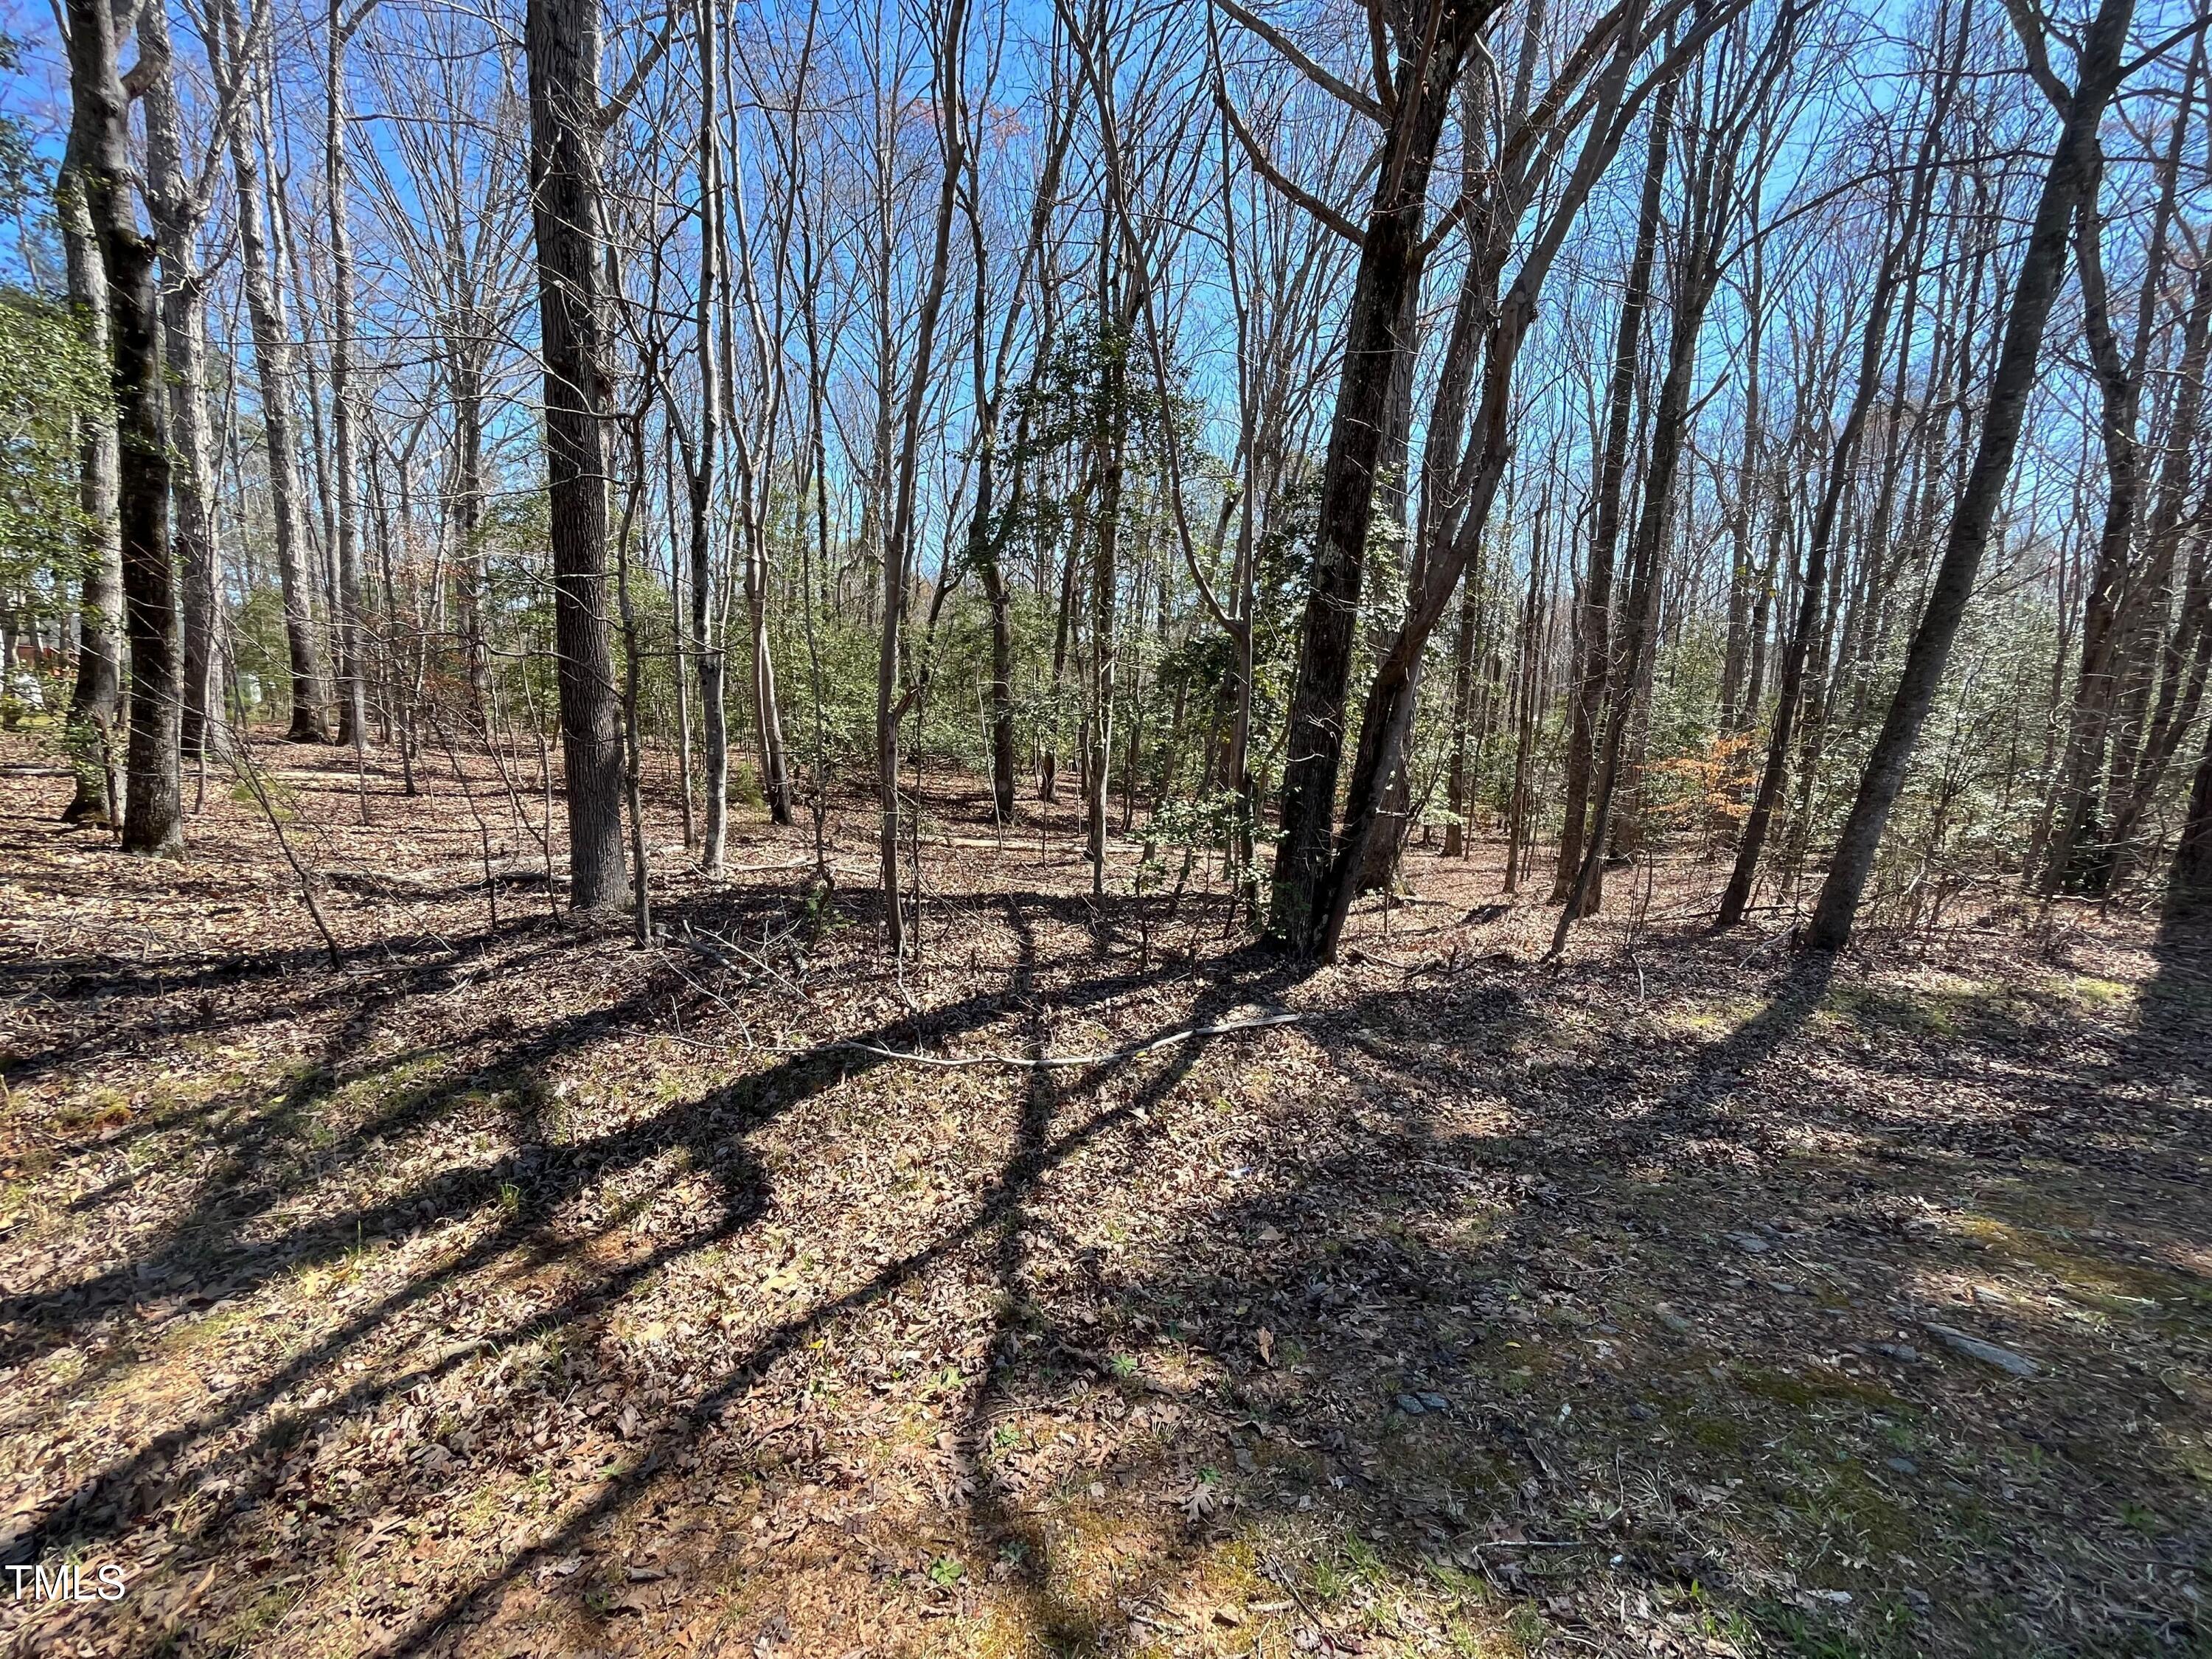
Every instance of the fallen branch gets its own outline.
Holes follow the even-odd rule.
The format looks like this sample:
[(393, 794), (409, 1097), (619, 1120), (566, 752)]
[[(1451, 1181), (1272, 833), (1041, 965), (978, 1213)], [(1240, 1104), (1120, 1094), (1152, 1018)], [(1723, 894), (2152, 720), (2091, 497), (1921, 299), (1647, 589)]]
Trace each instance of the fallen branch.
[(1410, 977), (1419, 974), (1440, 970), (1448, 966), (1445, 958), (1434, 955), (1419, 961), (1409, 963), (1361, 947), (1348, 947), (1345, 954), (1349, 961), (1389, 968), (1401, 972)]

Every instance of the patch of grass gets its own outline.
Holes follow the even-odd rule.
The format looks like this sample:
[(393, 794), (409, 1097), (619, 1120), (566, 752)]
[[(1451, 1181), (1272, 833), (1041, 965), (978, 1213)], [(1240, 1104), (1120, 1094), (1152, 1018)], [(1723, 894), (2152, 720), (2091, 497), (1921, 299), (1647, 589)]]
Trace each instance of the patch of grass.
[(1549, 1625), (1534, 1603), (1524, 1602), (1516, 1606), (1507, 1615), (1503, 1633), (1512, 1652), (1532, 1656), (1540, 1651), (1548, 1640)]
[(1809, 1412), (1845, 1401), (1884, 1410), (1900, 1408), (1904, 1403), (1891, 1390), (1877, 1382), (1834, 1373), (1816, 1371), (1807, 1373), (1756, 1367), (1739, 1370), (1734, 1377), (1739, 1388), (1757, 1396)]
[(2010, 1222), (1988, 1213), (1968, 1213), (1955, 1224), (1959, 1233), (2051, 1277), (2073, 1296), (2111, 1314), (2155, 1315), (2163, 1302), (2198, 1303), (2212, 1297), (2212, 1286), (2144, 1264), (2116, 1261), (2060, 1243), (2044, 1230)]
[(2046, 982), (2049, 989), (2092, 1013), (2106, 1013), (2135, 1006), (2141, 994), (2137, 986), (2089, 975), (2057, 976)]
[(1818, 1614), (1771, 1601), (1755, 1603), (1753, 1622), (1757, 1633), (1747, 1645), (1748, 1650), (1796, 1656), (1801, 1659), (1914, 1659), (1926, 1651), (1923, 1632), (1909, 1628), (1909, 1620), (1887, 1630), (1875, 1631), (1855, 1627), (1838, 1618)]
[(1957, 996), (1856, 984), (1832, 986), (1824, 1001), (1824, 1012), (1869, 1034), (1881, 1032), (1921, 1036), (1957, 1035), (1959, 1028)]

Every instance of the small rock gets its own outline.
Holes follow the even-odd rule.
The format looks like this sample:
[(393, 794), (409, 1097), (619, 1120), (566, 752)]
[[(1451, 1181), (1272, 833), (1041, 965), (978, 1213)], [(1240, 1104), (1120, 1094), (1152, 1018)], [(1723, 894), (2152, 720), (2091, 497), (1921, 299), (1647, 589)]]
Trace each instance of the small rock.
[(1872, 1352), (1897, 1363), (1909, 1364), (1917, 1363), (1919, 1357), (1917, 1348), (1908, 1344), (1882, 1342), (1872, 1345)]
[(1410, 1416), (1423, 1415), (1424, 1407), (1419, 1397), (1411, 1394), (1401, 1394), (1396, 1398), (1396, 1404), (1401, 1412)]
[(1692, 1323), (1665, 1303), (1655, 1304), (1654, 1315), (1664, 1328), (1677, 1334), (1689, 1334), (1694, 1328)]
[(1417, 1396), (1422, 1405), (1431, 1412), (1440, 1412), (1448, 1409), (1449, 1401), (1445, 1396), (1437, 1393), (1424, 1391)]
[(1771, 1252), (1771, 1247), (1768, 1242), (1754, 1234), (1742, 1231), (1732, 1231), (1724, 1235), (1725, 1238), (1745, 1254), (1755, 1256), (1762, 1256)]
[(1631, 1417), (1638, 1421), (1650, 1421), (1657, 1416), (1656, 1409), (1643, 1401), (1635, 1401), (1629, 1406), (1628, 1411)]
[(1924, 1328), (1958, 1353), (1993, 1366), (2016, 1376), (2025, 1377), (2035, 1376), (2041, 1370), (2037, 1362), (2014, 1351), (1972, 1336), (1954, 1327), (1923, 1321)]
[(1911, 1475), (1917, 1474), (1917, 1464), (1910, 1458), (1899, 1455), (1885, 1459), (1885, 1467), (1899, 1474)]

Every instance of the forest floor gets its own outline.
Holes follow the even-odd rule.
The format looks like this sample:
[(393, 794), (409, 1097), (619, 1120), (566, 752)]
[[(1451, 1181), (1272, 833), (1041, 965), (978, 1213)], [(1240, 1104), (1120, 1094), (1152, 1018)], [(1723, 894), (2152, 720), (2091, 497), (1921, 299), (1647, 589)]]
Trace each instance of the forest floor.
[[(673, 817), (661, 945), (550, 916), (543, 857), (490, 768), (408, 799), (389, 757), (259, 747), (347, 963), (331, 971), (260, 808), (212, 777), (183, 863), (144, 863), (56, 820), (68, 782), (12, 738), (0, 740), (0, 1562), (82, 1566), (82, 1601), (0, 1587), (0, 1649), (28, 1654), (541, 1655), (2039, 1654), (2207, 1652), (2212, 1627), (2212, 943), (2087, 912), (1881, 943), (1820, 975), (1762, 934), (1704, 930), (1715, 866), (1659, 872), (1638, 934), (1602, 918), (1555, 969), (1539, 963), (1554, 911), (1499, 901), (1497, 860), (1408, 859), (1419, 903), (1354, 918), (1364, 959), (1305, 977), (1239, 938), (1219, 888), (1131, 897), (1132, 848), (1095, 911), (1067, 805), (1000, 839), (979, 795), (929, 802), (923, 963), (901, 979), (883, 956), (862, 802), (834, 827), (841, 890), (809, 917), (810, 836), (741, 814), (725, 883), (684, 872)], [(913, 1057), (1108, 1057), (1060, 1068)], [(1121, 1054), (1163, 1034), (1233, 1023), (1247, 1029)]]

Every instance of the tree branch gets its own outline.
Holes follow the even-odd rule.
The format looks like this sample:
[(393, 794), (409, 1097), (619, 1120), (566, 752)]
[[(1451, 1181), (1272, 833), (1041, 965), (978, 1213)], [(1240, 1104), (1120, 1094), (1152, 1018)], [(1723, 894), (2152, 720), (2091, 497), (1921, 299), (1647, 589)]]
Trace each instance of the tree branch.
[(1316, 85), (1332, 94), (1358, 112), (1382, 125), (1388, 119), (1384, 106), (1310, 58), (1280, 31), (1235, 0), (1212, 0), (1213, 4), (1266, 42)]
[(1364, 234), (1340, 212), (1282, 173), (1264, 154), (1227, 97), (1225, 89), (1217, 82), (1214, 96), (1236, 137), (1257, 171), (1276, 189), (1310, 213), (1323, 224), (1357, 246), (1364, 246)]

